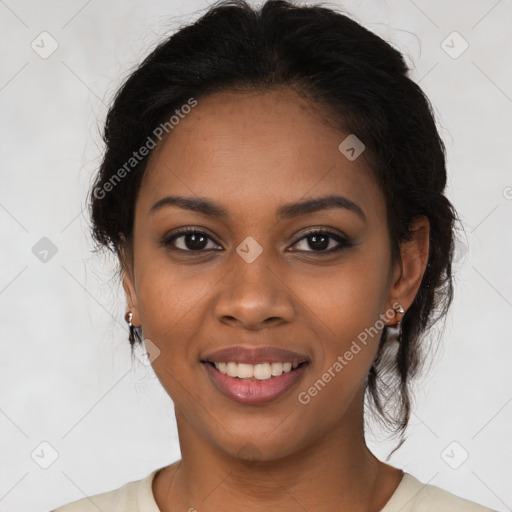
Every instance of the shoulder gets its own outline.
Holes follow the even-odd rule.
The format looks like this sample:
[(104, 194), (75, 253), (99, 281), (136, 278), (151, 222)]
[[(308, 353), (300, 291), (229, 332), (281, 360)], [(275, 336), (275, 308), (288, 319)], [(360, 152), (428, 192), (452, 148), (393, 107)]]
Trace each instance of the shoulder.
[(99, 509), (103, 512), (160, 512), (153, 497), (152, 488), (152, 482), (155, 475), (161, 468), (157, 468), (143, 479), (129, 482), (118, 488), (104, 493), (92, 495), (64, 505), (53, 510), (50, 512), (98, 512)]
[(380, 512), (445, 512), (449, 510), (452, 512), (495, 512), (490, 509), (478, 504), (460, 497), (436, 486), (422, 483), (410, 474), (404, 473), (403, 479), (393, 495), (386, 505)]

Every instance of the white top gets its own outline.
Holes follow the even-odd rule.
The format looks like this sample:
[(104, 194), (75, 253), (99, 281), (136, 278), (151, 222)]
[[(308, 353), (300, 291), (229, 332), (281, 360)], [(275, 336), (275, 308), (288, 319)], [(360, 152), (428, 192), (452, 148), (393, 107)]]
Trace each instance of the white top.
[[(404, 473), (400, 483), (388, 502), (379, 512), (497, 512), (452, 494), (436, 486), (424, 484), (408, 473)], [(158, 468), (141, 480), (130, 482), (115, 490), (81, 499), (60, 507), (50, 512), (96, 512), (100, 511), (105, 512), (161, 512), (157, 505), (152, 492), (152, 482), (155, 475), (162, 468)]]

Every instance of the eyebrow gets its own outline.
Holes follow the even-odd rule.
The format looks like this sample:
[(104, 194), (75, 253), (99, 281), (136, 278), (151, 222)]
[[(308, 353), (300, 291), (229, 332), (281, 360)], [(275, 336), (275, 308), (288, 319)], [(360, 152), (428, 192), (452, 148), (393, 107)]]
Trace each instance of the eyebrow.
[[(287, 219), (313, 213), (324, 209), (335, 208), (342, 208), (354, 212), (364, 220), (366, 220), (366, 216), (360, 206), (346, 197), (335, 195), (328, 195), (330, 196), (321, 197), (285, 204), (278, 208), (277, 215), (279, 219)], [(150, 213), (154, 213), (166, 207), (173, 206), (210, 216), (222, 218), (229, 218), (229, 212), (222, 206), (208, 199), (202, 198), (196, 198), (171, 195), (163, 198), (156, 202), (150, 209)]]

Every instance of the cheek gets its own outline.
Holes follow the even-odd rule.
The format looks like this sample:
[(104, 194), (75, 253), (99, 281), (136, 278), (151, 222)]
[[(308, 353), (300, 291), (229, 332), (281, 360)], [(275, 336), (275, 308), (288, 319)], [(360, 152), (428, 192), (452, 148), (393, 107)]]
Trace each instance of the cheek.
[(297, 273), (289, 278), (293, 284), (293, 290), (311, 313), (311, 318), (316, 318), (320, 326), (324, 326), (325, 333), (335, 340), (346, 340), (356, 336), (364, 329), (374, 324), (384, 310), (387, 300), (389, 291), (388, 270), (389, 263), (385, 257), (375, 257), (380, 251), (361, 246), (352, 252), (341, 264), (324, 269), (320, 274), (317, 270), (315, 276)]
[(183, 272), (178, 272), (169, 265), (155, 264), (149, 266), (140, 276), (138, 292), (139, 309), (141, 321), (144, 328), (144, 337), (150, 339), (158, 348), (160, 352), (152, 362), (153, 369), (163, 387), (174, 402), (184, 409), (194, 408), (192, 397), (199, 401), (201, 396), (196, 396), (193, 377), (193, 372), (199, 368), (197, 346), (193, 341), (201, 338), (202, 323), (198, 318), (198, 313), (203, 307), (203, 301), (207, 299), (211, 284), (206, 281), (192, 280)]
[(153, 256), (147, 260), (152, 264), (143, 265), (137, 277), (137, 289), (138, 307), (142, 324), (144, 328), (144, 336), (150, 339), (160, 348), (162, 356), (170, 361), (197, 360), (197, 354), (192, 352), (193, 345), (188, 342), (195, 337), (201, 328), (201, 323), (197, 317), (215, 286), (215, 281), (206, 271), (199, 278), (197, 274), (197, 269), (183, 267), (179, 268), (162, 258)]
[(382, 317), (384, 313), (388, 292), (388, 260), (374, 256), (380, 252), (361, 248), (332, 272), (329, 277), (314, 280), (309, 278), (301, 277), (301, 289), (296, 281), (295, 290), (298, 296), (303, 297), (306, 313), (314, 324), (317, 343), (315, 363), (311, 367), (311, 375), (307, 385), (316, 387), (307, 395), (315, 396), (321, 392), (325, 400), (336, 399), (342, 402), (352, 396), (364, 380), (376, 355), (384, 323)]

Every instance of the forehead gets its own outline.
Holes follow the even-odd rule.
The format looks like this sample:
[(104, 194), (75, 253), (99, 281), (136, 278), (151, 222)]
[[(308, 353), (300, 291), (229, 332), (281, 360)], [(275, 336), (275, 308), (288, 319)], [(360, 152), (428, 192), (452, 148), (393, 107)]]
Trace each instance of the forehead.
[(336, 193), (344, 196), (359, 204), (365, 213), (372, 207), (379, 216), (383, 213), (383, 197), (363, 156), (351, 162), (339, 149), (339, 145), (349, 135), (328, 125), (319, 106), (304, 99), (290, 89), (245, 93), (217, 93), (197, 100), (197, 105), (175, 125), (168, 137), (162, 140), (151, 156), (141, 187), (138, 209), (148, 212), (153, 204), (167, 194), (210, 197), (234, 210), (253, 212), (271, 203), (276, 205), (304, 198)]

